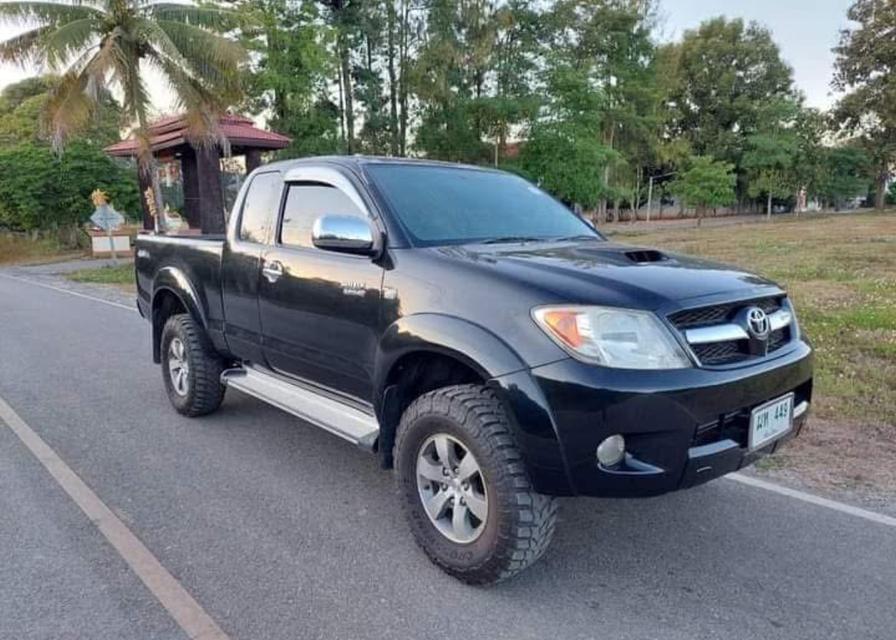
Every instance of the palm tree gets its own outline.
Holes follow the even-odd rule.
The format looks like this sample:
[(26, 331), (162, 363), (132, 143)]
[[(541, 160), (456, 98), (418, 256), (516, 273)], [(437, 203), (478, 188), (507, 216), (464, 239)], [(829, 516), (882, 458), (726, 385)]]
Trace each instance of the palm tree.
[[(242, 46), (222, 35), (235, 24), (234, 14), (216, 6), (154, 2), (150, 0), (65, 0), (50, 2), (3, 1), (0, 5), (0, 20), (27, 28), (25, 32), (0, 42), (0, 61), (44, 67), (61, 74), (61, 81), (52, 92), (44, 115), (46, 127), (56, 148), (60, 150), (65, 140), (86, 126), (97, 107), (104, 88), (116, 89), (122, 98), (123, 112), (139, 143), (138, 166), (144, 178), (150, 180), (157, 209), (161, 211), (161, 194), (148, 134), (148, 121), (151, 99), (145, 73), (152, 67), (168, 82), (190, 123), (191, 141), (196, 146), (218, 144), (217, 117), (239, 98), (238, 70), (245, 56)], [(162, 225), (156, 217), (157, 230)]]

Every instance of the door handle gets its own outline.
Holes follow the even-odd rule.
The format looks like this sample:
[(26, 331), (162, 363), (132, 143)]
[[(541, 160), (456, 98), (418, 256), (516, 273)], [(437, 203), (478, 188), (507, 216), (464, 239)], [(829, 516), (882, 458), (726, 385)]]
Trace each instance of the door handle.
[(283, 265), (278, 261), (273, 261), (269, 263), (266, 263), (262, 270), (263, 274), (270, 283), (276, 282), (283, 274)]

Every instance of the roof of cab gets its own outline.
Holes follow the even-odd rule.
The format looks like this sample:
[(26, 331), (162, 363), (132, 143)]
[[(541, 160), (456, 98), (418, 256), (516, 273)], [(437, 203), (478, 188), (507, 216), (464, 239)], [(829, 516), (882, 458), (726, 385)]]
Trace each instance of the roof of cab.
[(417, 158), (381, 156), (349, 155), (329, 155), (283, 160), (264, 165), (264, 169), (275, 169), (284, 172), (294, 167), (305, 165), (322, 164), (339, 165), (351, 169), (358, 170), (365, 165), (374, 164), (388, 164), (459, 168), (484, 171), (497, 171), (493, 168), (472, 165)]

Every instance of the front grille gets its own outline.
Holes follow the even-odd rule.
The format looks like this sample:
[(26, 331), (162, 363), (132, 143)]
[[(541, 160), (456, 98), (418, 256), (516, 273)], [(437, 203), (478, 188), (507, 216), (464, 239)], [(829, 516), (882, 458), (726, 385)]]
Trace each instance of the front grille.
[(692, 347), (695, 354), (702, 363), (707, 364), (725, 364), (739, 361), (744, 359), (745, 354), (742, 350), (740, 343), (744, 341), (726, 341), (722, 342), (695, 345)]
[(770, 334), (768, 342), (768, 350), (771, 352), (776, 350), (785, 344), (790, 340), (790, 328), (789, 327), (776, 330)]
[[(756, 306), (770, 314), (783, 308), (784, 296), (773, 296), (753, 300), (725, 303), (675, 312), (668, 317), (671, 322), (679, 331), (728, 323), (733, 321), (739, 312), (749, 306)], [(748, 340), (731, 340), (691, 345), (694, 354), (703, 365), (723, 365), (741, 362), (755, 357), (750, 351)], [(769, 335), (768, 348), (769, 353), (781, 348), (791, 340), (791, 327), (787, 326), (774, 331)]]
[(721, 304), (680, 311), (670, 315), (669, 318), (673, 325), (680, 330), (728, 322), (742, 309), (747, 306), (757, 306), (761, 308), (767, 313), (771, 313), (780, 309), (782, 305), (782, 297), (770, 297), (751, 301)]

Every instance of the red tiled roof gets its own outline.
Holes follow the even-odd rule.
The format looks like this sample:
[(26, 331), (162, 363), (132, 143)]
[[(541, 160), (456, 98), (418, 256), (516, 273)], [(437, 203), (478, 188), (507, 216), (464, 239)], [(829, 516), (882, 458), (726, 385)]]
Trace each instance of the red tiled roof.
[[(289, 145), (291, 138), (278, 133), (264, 130), (256, 127), (251, 119), (236, 115), (225, 115), (220, 118), (219, 123), (220, 133), (227, 138), (232, 146), (240, 146), (264, 149), (282, 149)], [(187, 124), (182, 116), (168, 116), (153, 123), (149, 128), (151, 144), (154, 152), (172, 148), (187, 143)], [(137, 150), (137, 141), (132, 137), (113, 144), (105, 148), (106, 153), (115, 156), (134, 156)]]

